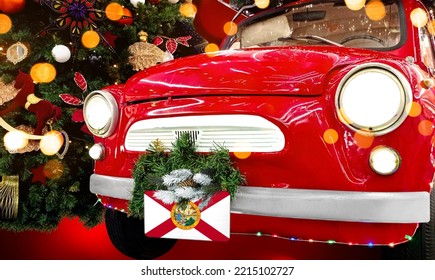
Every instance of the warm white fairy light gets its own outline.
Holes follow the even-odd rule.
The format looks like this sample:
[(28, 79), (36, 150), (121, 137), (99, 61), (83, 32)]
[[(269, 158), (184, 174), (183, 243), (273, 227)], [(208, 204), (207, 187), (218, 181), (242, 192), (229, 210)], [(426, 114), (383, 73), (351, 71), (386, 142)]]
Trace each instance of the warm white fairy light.
[(345, 3), (347, 7), (351, 10), (352, 10), (356, 11), (362, 9), (364, 6), (366, 1), (364, 0), (345, 0)]
[[(249, 233), (231, 232), (231, 235), (249, 236), (266, 237), (270, 237), (275, 238), (292, 241), (302, 242), (315, 243), (328, 244), (332, 245), (335, 244), (339, 244), (351, 246), (358, 245), (366, 246), (370, 248), (374, 247), (375, 246), (379, 246), (379, 245), (372, 242), (368, 242), (367, 244), (361, 244), (350, 242), (339, 242), (331, 239), (329, 240), (324, 240), (306, 239), (294, 237), (286, 237), (280, 236), (276, 234), (272, 234), (264, 233), (259, 231), (255, 233)], [(412, 237), (408, 235), (403, 236), (409, 241), (412, 241)], [(391, 243), (387, 244), (389, 247), (393, 247), (397, 244), (393, 242), (389, 242)]]
[(0, 126), (8, 131), (5, 135), (3, 139), (5, 147), (12, 151), (18, 150), (25, 147), (29, 140), (40, 140), (40, 148), (43, 153), (47, 155), (53, 155), (57, 153), (61, 148), (64, 142), (64, 138), (61, 133), (55, 130), (50, 131), (44, 135), (37, 135), (29, 134), (23, 131), (17, 129), (9, 125), (4, 119), (0, 117)]
[(16, 151), (23, 148), (27, 146), (28, 142), (28, 139), (25, 132), (18, 130), (13, 130), (6, 133), (3, 139), (4, 140), (4, 144), (7, 149), (8, 150), (12, 151)]

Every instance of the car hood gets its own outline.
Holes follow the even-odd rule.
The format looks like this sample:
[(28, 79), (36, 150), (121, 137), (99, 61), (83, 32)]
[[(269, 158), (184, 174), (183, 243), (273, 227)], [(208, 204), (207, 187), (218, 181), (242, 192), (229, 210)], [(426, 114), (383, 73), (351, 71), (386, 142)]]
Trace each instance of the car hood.
[(124, 92), (124, 101), (128, 102), (175, 97), (183, 97), (213, 95), (285, 95), (314, 96), (322, 94), (325, 79), (332, 70), (345, 65), (362, 63), (368, 60), (379, 59), (385, 60), (386, 54), (373, 51), (340, 47), (331, 47), (300, 47), (270, 48), (222, 51), (212, 54), (204, 54), (181, 58), (160, 64), (142, 71), (132, 76), (125, 85)]

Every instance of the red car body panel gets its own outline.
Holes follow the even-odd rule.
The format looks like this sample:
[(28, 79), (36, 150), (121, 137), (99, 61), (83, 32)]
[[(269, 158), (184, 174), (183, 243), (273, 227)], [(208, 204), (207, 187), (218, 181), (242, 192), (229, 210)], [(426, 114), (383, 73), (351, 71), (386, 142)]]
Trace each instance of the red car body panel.
[[(405, 43), (398, 48), (385, 52), (329, 46), (265, 48), (223, 51), (214, 55), (205, 54), (177, 59), (137, 73), (125, 85), (106, 87), (119, 102), (120, 117), (115, 132), (107, 138), (95, 138), (95, 142), (103, 144), (106, 149), (104, 160), (95, 161), (95, 174), (131, 178), (135, 160), (141, 153), (126, 150), (124, 146), (127, 131), (136, 121), (145, 119), (197, 115), (244, 114), (261, 116), (276, 125), (285, 135), (285, 148), (278, 152), (267, 153), (253, 152), (246, 160), (233, 157), (235, 165), (247, 179), (247, 185), (274, 188), (377, 192), (402, 192), (419, 191), (430, 192), (434, 172), (433, 133), (423, 135), (418, 129), (422, 120), (433, 123), (435, 108), (434, 90), (424, 86), (421, 80), (429, 75), (422, 70), (424, 66), (419, 59), (420, 52), (416, 28), (407, 23)], [(334, 99), (340, 81), (348, 71), (356, 65), (369, 62), (381, 63), (395, 68), (408, 79), (412, 87), (413, 101), (421, 106), (423, 112), (417, 116), (408, 116), (402, 124), (391, 133), (375, 137), (370, 147), (359, 146), (354, 131), (338, 120)], [(327, 221), (235, 214), (231, 216), (231, 233), (268, 233), (295, 239), (329, 241), (354, 244), (393, 244), (405, 242), (416, 230), (418, 223), (403, 224)], [(389, 176), (381, 176), (373, 172), (368, 163), (372, 148), (381, 145), (392, 147), (401, 155), (402, 163), (397, 172)], [(127, 201), (110, 197), (99, 196), (107, 207), (127, 210)], [(334, 129), (340, 137), (331, 145), (323, 138), (327, 129)], [(403, 1), (406, 18), (420, 4), (410, 1)], [(416, 65), (404, 61), (407, 56), (415, 57)], [(199, 17), (200, 25), (210, 24), (203, 17)]]

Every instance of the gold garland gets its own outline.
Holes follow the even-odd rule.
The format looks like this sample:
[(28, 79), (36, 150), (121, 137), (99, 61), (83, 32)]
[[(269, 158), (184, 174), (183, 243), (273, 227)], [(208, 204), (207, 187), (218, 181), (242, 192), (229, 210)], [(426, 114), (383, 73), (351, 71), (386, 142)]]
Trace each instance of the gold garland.
[(19, 193), (19, 175), (13, 175), (11, 176), (2, 176), (2, 180), (0, 183), (0, 218), (5, 219), (13, 219), (17, 218), (18, 213)]

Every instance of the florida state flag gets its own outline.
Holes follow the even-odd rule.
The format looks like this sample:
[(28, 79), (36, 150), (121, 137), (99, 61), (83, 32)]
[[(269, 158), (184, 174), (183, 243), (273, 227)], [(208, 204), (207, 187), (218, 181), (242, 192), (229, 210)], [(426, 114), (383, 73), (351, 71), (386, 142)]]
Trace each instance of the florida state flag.
[(144, 227), (146, 236), (156, 238), (184, 239), (214, 241), (228, 241), (230, 233), (230, 197), (228, 192), (222, 191), (213, 195), (208, 203), (201, 211), (198, 206), (201, 201), (190, 202), (186, 205), (181, 206), (178, 204), (166, 204), (154, 197), (154, 191), (146, 191), (144, 194), (144, 219), (145, 223)]

